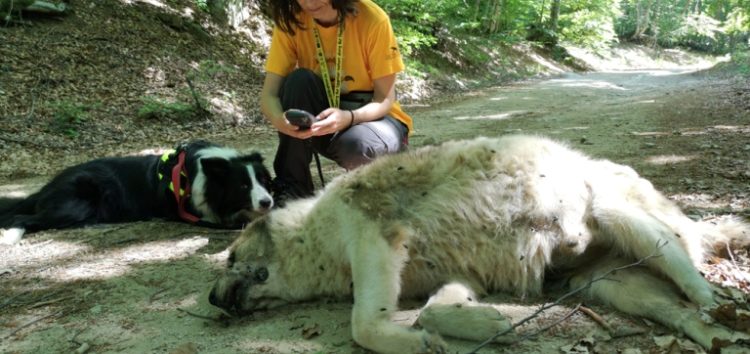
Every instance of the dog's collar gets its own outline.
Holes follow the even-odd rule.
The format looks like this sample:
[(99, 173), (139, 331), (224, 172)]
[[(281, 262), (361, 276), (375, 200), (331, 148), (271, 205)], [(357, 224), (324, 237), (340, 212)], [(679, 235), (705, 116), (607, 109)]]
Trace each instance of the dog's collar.
[[(200, 218), (187, 211), (185, 207), (187, 202), (190, 198), (191, 192), (187, 170), (185, 164), (186, 151), (180, 147), (177, 151), (173, 150), (165, 152), (161, 158), (161, 162), (162, 168), (159, 169), (158, 176), (159, 180), (163, 182), (165, 172), (170, 178), (168, 188), (171, 193), (175, 198), (178, 214), (180, 218), (188, 222), (195, 223), (199, 222)], [(173, 157), (176, 155), (176, 163), (174, 163)], [(171, 163), (175, 164), (170, 168)]]
[(200, 221), (200, 218), (188, 212), (185, 208), (185, 204), (190, 197), (190, 187), (189, 180), (185, 178), (184, 194), (181, 185), (181, 174), (187, 175), (187, 171), (185, 165), (185, 158), (186, 152), (183, 150), (178, 153), (178, 162), (172, 169), (171, 175), (172, 179), (171, 183), (173, 186), (172, 190), (176, 200), (178, 208), (178, 214), (183, 220), (194, 223)]

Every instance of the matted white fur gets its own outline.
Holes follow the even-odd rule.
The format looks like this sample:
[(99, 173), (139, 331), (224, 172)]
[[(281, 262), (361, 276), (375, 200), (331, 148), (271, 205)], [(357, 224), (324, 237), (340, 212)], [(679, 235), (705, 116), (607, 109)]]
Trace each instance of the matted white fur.
[[(352, 320), (353, 339), (366, 348), (387, 353), (441, 352), (446, 346), (437, 334), (403, 327), (389, 321), (399, 297), (427, 295), (452, 282), (449, 294), (470, 297), (498, 291), (511, 291), (520, 295), (540, 292), (547, 268), (568, 274), (572, 288), (614, 268), (657, 254), (645, 262), (647, 268), (625, 269), (591, 285), (585, 293), (624, 312), (653, 319), (682, 332), (709, 349), (713, 338), (732, 340), (745, 336), (704, 321), (697, 310), (684, 305), (683, 295), (696, 306), (715, 305), (712, 289), (695, 267), (716, 242), (748, 241), (748, 226), (735, 220), (716, 225), (693, 222), (631, 168), (604, 160), (595, 160), (551, 140), (524, 135), (449, 142), (383, 158), (334, 180), (318, 197), (290, 203), (253, 222), (231, 248), (229, 271), (216, 282), (209, 301), (231, 312), (244, 313), (324, 296), (354, 297)], [(434, 329), (445, 335), (466, 337), (464, 328), (504, 328), (503, 318), (481, 306), (450, 306), (431, 313), (449, 323)]]

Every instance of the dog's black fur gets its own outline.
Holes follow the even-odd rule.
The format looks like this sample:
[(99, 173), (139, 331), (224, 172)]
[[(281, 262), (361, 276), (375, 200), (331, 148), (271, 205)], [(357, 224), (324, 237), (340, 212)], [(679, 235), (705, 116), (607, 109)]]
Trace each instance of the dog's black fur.
[(185, 152), (183, 187), (187, 182), (192, 189), (184, 207), (186, 211), (200, 219), (196, 223), (225, 228), (238, 228), (251, 219), (253, 214), (267, 212), (274, 204), (268, 191), (270, 187), (270, 175), (260, 154), (241, 155), (235, 150), (203, 141), (196, 141), (181, 145), (171, 155), (157, 155), (101, 158), (65, 169), (37, 192), (25, 198), (0, 198), (0, 229), (6, 229), (5, 234), (15, 229), (14, 235), (7, 234), (2, 237), (11, 238), (10, 243), (18, 241), (24, 233), (56, 228), (67, 228), (99, 223), (125, 222), (161, 218), (172, 220), (181, 220), (175, 195), (170, 188), (171, 170), (177, 163), (177, 157), (181, 150)]

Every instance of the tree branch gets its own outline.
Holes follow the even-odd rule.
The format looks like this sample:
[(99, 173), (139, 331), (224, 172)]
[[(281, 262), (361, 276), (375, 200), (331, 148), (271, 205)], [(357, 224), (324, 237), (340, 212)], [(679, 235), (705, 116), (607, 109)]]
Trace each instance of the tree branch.
[(509, 333), (518, 327), (537, 317), (543, 312), (550, 308), (560, 305), (563, 301), (591, 287), (593, 283), (606, 279), (610, 275), (620, 270), (635, 267), (643, 264), (649, 259), (661, 256), (662, 255), (658, 252), (666, 243), (662, 244), (659, 240), (656, 245), (656, 250), (651, 254), (633, 263), (611, 269), (599, 276), (592, 279), (585, 284), (563, 295), (551, 303), (541, 306), (538, 310), (514, 324), (509, 328), (499, 332), (481, 343), (467, 354), (475, 354), (481, 349), (489, 344), (499, 337)]

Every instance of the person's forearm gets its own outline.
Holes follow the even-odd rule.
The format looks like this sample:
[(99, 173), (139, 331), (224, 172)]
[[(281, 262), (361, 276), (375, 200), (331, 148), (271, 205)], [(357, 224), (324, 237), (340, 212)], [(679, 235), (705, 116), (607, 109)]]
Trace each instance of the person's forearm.
[(278, 129), (283, 122), (283, 109), (279, 98), (275, 96), (269, 95), (263, 95), (261, 101), (261, 111), (264, 116), (272, 125)]
[(381, 102), (371, 102), (359, 108), (351, 111), (355, 117), (351, 125), (379, 119), (388, 114), (393, 106), (393, 101), (387, 98)]

